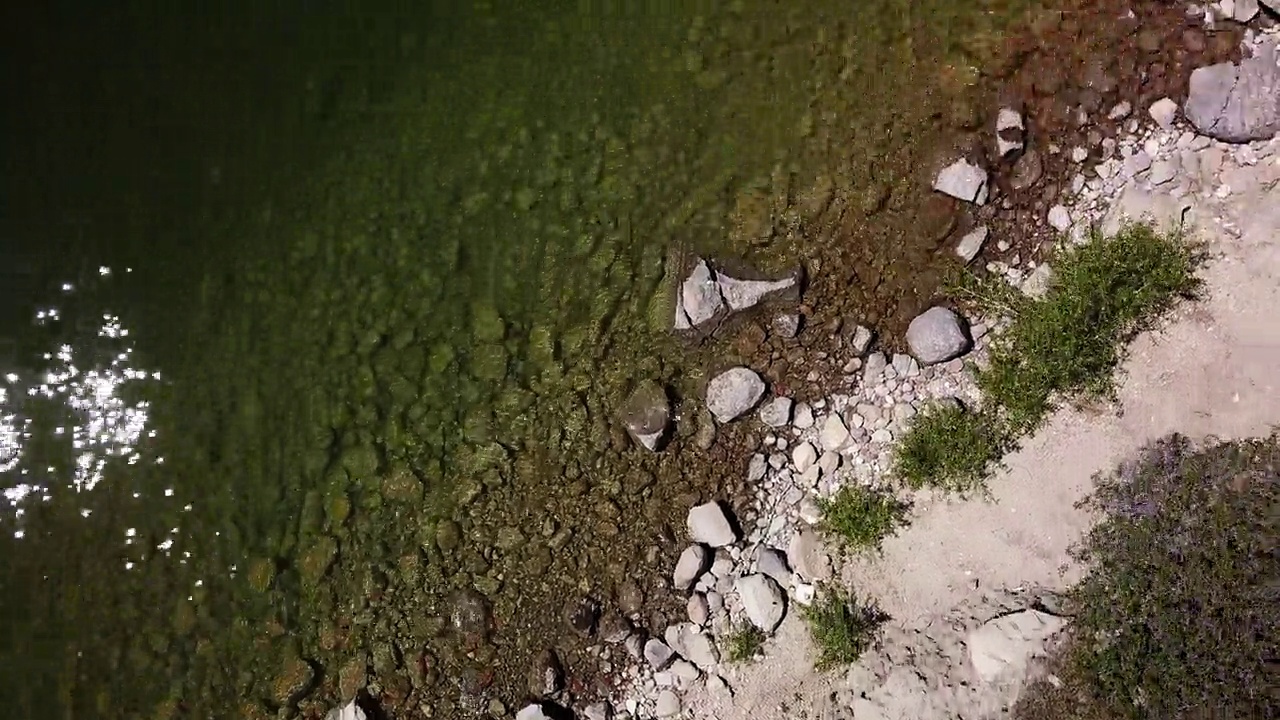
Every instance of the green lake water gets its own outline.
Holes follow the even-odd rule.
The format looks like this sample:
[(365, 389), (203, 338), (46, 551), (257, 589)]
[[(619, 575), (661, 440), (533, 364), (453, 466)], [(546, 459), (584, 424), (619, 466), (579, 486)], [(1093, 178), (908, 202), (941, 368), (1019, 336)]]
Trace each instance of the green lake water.
[[(0, 618), (0, 696), (15, 717), (315, 717), (356, 686), (385, 698), (394, 717), (475, 717), (520, 703), (529, 659), (566, 630), (558, 607), (584, 594), (612, 603), (669, 566), (675, 544), (664, 539), (692, 498), (716, 492), (696, 463), (631, 448), (615, 422), (622, 399), (641, 381), (660, 381), (678, 399), (695, 394), (704, 368), (726, 348), (689, 349), (671, 338), (671, 280), (693, 253), (740, 258), (765, 271), (806, 263), (828, 307), (894, 326), (935, 291), (939, 242), (918, 173), (935, 148), (972, 121), (979, 64), (1022, 3), (892, 2), (576, 3), (290, 2), (240, 4), (64, 3), (5, 11), (0, 217), (0, 389)], [(582, 648), (563, 640), (570, 665)]]

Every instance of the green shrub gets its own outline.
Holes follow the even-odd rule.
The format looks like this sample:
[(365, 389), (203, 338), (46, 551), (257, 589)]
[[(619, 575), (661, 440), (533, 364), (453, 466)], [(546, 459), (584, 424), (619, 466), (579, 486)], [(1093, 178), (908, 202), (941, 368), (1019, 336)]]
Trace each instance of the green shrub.
[(822, 529), (834, 535), (848, 547), (858, 550), (879, 548), (882, 540), (904, 521), (907, 506), (885, 491), (875, 490), (859, 485), (848, 485), (841, 488), (831, 499), (819, 499), (819, 506), (823, 514)]
[(860, 602), (856, 596), (834, 589), (826, 589), (812, 605), (804, 609), (804, 616), (808, 624), (811, 636), (818, 653), (815, 665), (819, 670), (825, 670), (854, 662), (870, 647), (880, 627), (889, 618), (872, 602)]
[(931, 486), (958, 492), (965, 492), (981, 487), (990, 465), (998, 460), (1001, 454), (1000, 438), (994, 434), (987, 418), (983, 415), (967, 411), (957, 404), (941, 405), (918, 416), (909, 431), (903, 438), (895, 452), (895, 474), (912, 489)]
[(1034, 300), (978, 288), (979, 301), (1010, 311), (1012, 322), (1006, 333), (993, 344), (989, 367), (978, 374), (978, 383), (987, 403), (999, 408), (1003, 434), (1013, 438), (1035, 430), (1054, 406), (1055, 395), (1074, 394), (1090, 398), (1109, 397), (1114, 389), (1113, 373), (1120, 362), (1127, 342), (1179, 299), (1193, 296), (1200, 283), (1194, 272), (1198, 260), (1193, 247), (1176, 234), (1159, 234), (1147, 225), (1129, 225), (1111, 237), (1094, 236), (1089, 244), (1062, 252), (1052, 260), (1053, 278), (1049, 291), (1042, 299)]
[(1268, 718), (1280, 716), (1280, 686), (1275, 676), (1280, 655), (1280, 443), (1276, 438), (1220, 444), (1200, 450), (1176, 435), (1153, 444), (1136, 460), (1103, 480), (1085, 506), (1106, 514), (1075, 552), (1089, 570), (1070, 596), (1076, 612), (1070, 637), (1056, 661), (1065, 684), (1061, 688), (1033, 687), (1019, 703), (1018, 715), (1025, 720), (1080, 718)]
[(1063, 250), (1052, 260), (1053, 277), (1046, 295), (1039, 299), (1030, 299), (1000, 279), (964, 274), (952, 289), (956, 296), (990, 314), (1010, 318), (1010, 325), (991, 345), (989, 363), (976, 374), (983, 397), (983, 411), (972, 414), (958, 408), (946, 408), (921, 416), (901, 439), (896, 455), (895, 474), (910, 487), (934, 486), (953, 491), (979, 488), (995, 462), (1025, 435), (1036, 430), (1060, 400), (1073, 397), (1085, 401), (1113, 396), (1114, 375), (1129, 341), (1181, 298), (1193, 297), (1200, 283), (1194, 273), (1198, 260), (1197, 250), (1177, 233), (1161, 234), (1145, 225), (1129, 225), (1108, 238), (1095, 234), (1088, 245)]

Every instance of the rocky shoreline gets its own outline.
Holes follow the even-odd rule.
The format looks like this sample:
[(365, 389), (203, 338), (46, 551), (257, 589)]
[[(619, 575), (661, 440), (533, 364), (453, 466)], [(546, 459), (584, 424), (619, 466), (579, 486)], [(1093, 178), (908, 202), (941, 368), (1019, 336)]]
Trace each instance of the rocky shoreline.
[[(687, 541), (672, 571), (671, 591), (686, 599), (687, 619), (661, 628), (638, 629), (644, 619), (595, 617), (583, 622), (597, 627), (601, 662), (627, 666), (614, 694), (577, 708), (584, 718), (716, 717), (707, 708), (732, 705), (737, 671), (722, 657), (724, 637), (745, 623), (772, 634), (790, 611), (813, 602), (817, 584), (839, 576), (840, 558), (823, 545), (818, 502), (850, 483), (885, 488), (895, 441), (919, 412), (935, 402), (981, 403), (967, 361), (983, 366), (989, 338), (1001, 329), (1004, 318), (965, 318), (939, 304), (914, 319), (905, 336), (909, 354), (876, 347), (873, 330), (860, 324), (846, 330), (840, 369), (848, 387), (808, 401), (784, 393), (747, 366), (724, 370), (707, 383), (705, 404), (718, 423), (751, 423), (756, 446), (745, 461), (745, 481), (754, 493), (741, 521), (722, 501), (705, 502), (689, 509)], [(1025, 105), (1000, 107), (989, 143), (995, 151), (957, 160), (934, 176), (933, 190), (974, 205), (974, 226), (955, 233), (954, 252), (964, 264), (984, 256), (984, 267), (1032, 297), (1042, 294), (1053, 277), (1045, 241), (1058, 235), (1085, 244), (1092, 229), (1114, 232), (1125, 219), (1177, 217), (1191, 225), (1215, 224), (1239, 236), (1231, 221), (1219, 216), (1189, 217), (1190, 198), (1219, 202), (1244, 188), (1280, 183), (1280, 65), (1276, 22), (1250, 2), (1228, 2), (1212, 7), (1190, 4), (1184, 12), (1210, 33), (1216, 24), (1253, 23), (1239, 37), (1240, 49), (1217, 48), (1226, 62), (1192, 67), (1197, 57), (1182, 57), (1166, 95), (1152, 98), (1149, 88), (1128, 96), (1116, 81), (1110, 90), (1082, 98), (1070, 138), (1049, 133), (1043, 115)], [(993, 680), (1013, 666), (1022, 670), (1066, 622), (1054, 605), (1055, 594), (1009, 588), (995, 591), (1003, 599), (956, 620), (969, 651), (934, 668), (944, 676), (970, 661), (981, 680)], [(715, 326), (773, 293), (798, 291), (800, 273), (778, 280), (739, 281), (699, 260), (680, 289), (675, 329), (684, 332)], [(664, 395), (649, 389), (633, 396), (628, 430), (640, 445), (659, 452), (672, 415)], [(522, 720), (558, 717), (555, 669), (547, 670), (547, 701), (528, 705), (516, 715)], [(882, 676), (893, 673), (891, 658), (910, 636), (887, 639), (872, 662)], [(785, 309), (769, 320), (776, 330), (793, 336), (803, 320)], [(845, 697), (836, 704), (848, 708), (871, 702), (865, 694)], [(1202, 36), (1183, 31), (1184, 44), (1205, 50)], [(1041, 189), (1033, 200), (1017, 194), (1030, 188)]]

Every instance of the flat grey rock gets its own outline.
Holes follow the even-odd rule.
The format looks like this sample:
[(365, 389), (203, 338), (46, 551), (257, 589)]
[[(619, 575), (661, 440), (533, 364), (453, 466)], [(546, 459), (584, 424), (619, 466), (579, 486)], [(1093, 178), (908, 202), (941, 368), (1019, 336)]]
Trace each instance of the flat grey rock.
[(931, 365), (947, 361), (966, 353), (970, 346), (970, 341), (964, 330), (961, 319), (952, 311), (941, 306), (931, 308), (915, 318), (909, 325), (906, 335), (906, 339), (912, 355), (923, 365)]
[[(713, 319), (722, 310), (723, 302), (719, 285), (711, 269), (705, 260), (699, 260), (680, 288), (678, 310), (683, 312), (689, 326), (696, 327)], [(679, 326), (679, 311), (676, 324)]]
[(976, 228), (967, 233), (961, 238), (956, 247), (956, 254), (967, 263), (972, 261), (978, 254), (981, 250), (989, 234), (988, 228), (984, 225)]
[(644, 657), (654, 670), (664, 670), (673, 662), (676, 657), (676, 652), (662, 640), (655, 638), (651, 638), (645, 643), (643, 651)]
[(796, 287), (798, 278), (794, 275), (778, 280), (746, 280), (733, 278), (719, 272), (716, 277), (721, 296), (732, 311), (741, 311), (753, 307), (770, 295), (786, 292)]
[(670, 690), (662, 690), (656, 699), (654, 712), (656, 716), (660, 718), (673, 717), (679, 715), (682, 709), (681, 702), (678, 696)]
[(1026, 610), (993, 619), (970, 633), (966, 643), (969, 650), (970, 660), (978, 677), (984, 682), (1012, 679), (1021, 679), (1026, 674), (1029, 660), (1044, 654), (1048, 640), (1067, 624), (1064, 619), (1035, 610)]
[(706, 398), (707, 407), (719, 422), (724, 423), (734, 420), (752, 409), (761, 399), (765, 391), (764, 382), (756, 372), (744, 367), (735, 367), (720, 373), (708, 383)]
[(934, 181), (933, 189), (955, 198), (980, 205), (985, 204), (989, 190), (988, 186), (989, 178), (987, 171), (963, 158), (954, 162), (939, 172)]
[(776, 548), (765, 547), (760, 550), (758, 561), (758, 571), (770, 577), (783, 587), (789, 586), (792, 578), (792, 573), (787, 561), (785, 553)]
[(778, 396), (764, 403), (759, 412), (759, 417), (762, 423), (772, 428), (778, 428), (786, 425), (790, 422), (793, 404), (793, 400), (788, 397)]
[(1191, 75), (1189, 95), (1184, 106), (1184, 114), (1199, 132), (1225, 142), (1239, 143), (1269, 139), (1280, 133), (1280, 68), (1276, 64), (1276, 49), (1272, 46), (1259, 51), (1256, 57), (1243, 60), (1238, 64), (1222, 63), (1196, 69)]
[(736, 587), (745, 615), (756, 627), (765, 632), (773, 632), (782, 621), (786, 610), (786, 597), (778, 583), (771, 578), (761, 573), (743, 576), (737, 580)]
[(737, 535), (722, 507), (717, 502), (709, 502), (691, 508), (687, 516), (687, 528), (691, 538), (696, 542), (705, 544), (711, 547), (722, 547), (733, 544), (737, 539)]

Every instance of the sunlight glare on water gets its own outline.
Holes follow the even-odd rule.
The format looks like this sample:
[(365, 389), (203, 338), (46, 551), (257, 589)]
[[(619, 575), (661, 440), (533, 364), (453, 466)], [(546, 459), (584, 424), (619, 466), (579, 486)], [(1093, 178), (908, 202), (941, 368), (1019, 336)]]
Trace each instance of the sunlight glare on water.
[[(43, 356), (49, 367), (28, 386), (20, 373), (10, 372), (4, 377), (8, 387), (0, 387), (0, 473), (16, 473), (20, 480), (3, 489), (3, 496), (15, 510), (14, 519), (22, 518), (21, 504), (37, 498), (48, 501), (53, 485), (64, 479), (77, 492), (93, 490), (103, 479), (108, 463), (119, 458), (133, 466), (142, 458), (137, 446), (144, 433), (154, 438), (154, 431), (147, 430), (150, 402), (128, 396), (127, 390), (140, 383), (160, 381), (160, 374), (132, 367), (133, 348), (128, 340), (129, 332), (118, 316), (108, 312), (101, 315), (96, 336), (108, 344), (108, 357), (95, 361), (88, 352), (65, 342)], [(58, 479), (56, 466), (48, 464), (44, 480), (34, 478), (28, 463), (23, 462), (26, 448), (37, 431), (32, 420), (35, 405), (51, 406), (61, 421), (46, 430), (56, 437), (70, 440), (70, 477)], [(62, 320), (60, 308), (48, 307), (36, 311), (34, 325), (45, 326)], [(63, 283), (60, 290), (69, 295), (76, 288), (70, 283)], [(97, 271), (100, 277), (110, 277), (111, 270), (104, 266)], [(17, 538), (24, 535), (20, 527), (13, 532)], [(89, 517), (90, 511), (82, 510), (82, 517)]]

